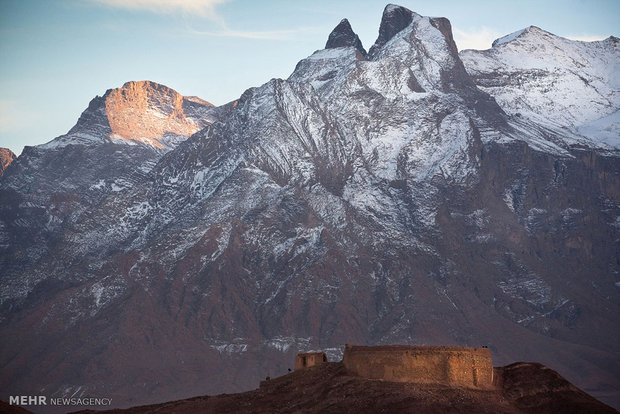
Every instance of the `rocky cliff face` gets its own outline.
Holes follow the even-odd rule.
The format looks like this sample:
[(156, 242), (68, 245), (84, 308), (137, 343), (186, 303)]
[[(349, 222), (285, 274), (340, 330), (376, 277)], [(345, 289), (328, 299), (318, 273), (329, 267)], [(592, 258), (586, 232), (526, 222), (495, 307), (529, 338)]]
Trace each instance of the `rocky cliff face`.
[(108, 90), (103, 96), (94, 98), (80, 117), (77, 123), (67, 134), (39, 147), (46, 149), (62, 147), (68, 145), (102, 143), (107, 142), (133, 144), (142, 143), (163, 150), (168, 150), (189, 136), (213, 122), (217, 117), (212, 104), (197, 97), (184, 97), (172, 89), (149, 81), (128, 82), (120, 88)]
[[(164, 154), (156, 145), (125, 145), (136, 140), (110, 138), (113, 121), (105, 115), (107, 100), (94, 101), (61, 145), (26, 150), (2, 181), (2, 265), (1, 328), (2, 390), (24, 393), (36, 386), (51, 393), (112, 396), (119, 405), (252, 388), (260, 378), (285, 372), (295, 352), (321, 348), (334, 358), (342, 355), (341, 343), (488, 345), (497, 362), (541, 360), (589, 391), (602, 393), (619, 388), (620, 303), (617, 234), (620, 211), (620, 167), (618, 150), (531, 116), (518, 117), (475, 83), (457, 52), (448, 19), (425, 17), (391, 4), (384, 12), (377, 41), (366, 55), (348, 23), (341, 22), (328, 39), (328, 47), (301, 61), (287, 80), (276, 79), (245, 92), (234, 104), (208, 111), (217, 120)], [(106, 152), (89, 152), (93, 146), (67, 142), (92, 142), (90, 129), (104, 131)], [(168, 118), (179, 120), (177, 98), (164, 105)], [(132, 85), (120, 101), (133, 99)], [(128, 158), (136, 148), (148, 155)], [(114, 167), (121, 159), (130, 171)]]
[(15, 160), (16, 156), (12, 151), (6, 148), (0, 148), (0, 176), (2, 176), (7, 167)]

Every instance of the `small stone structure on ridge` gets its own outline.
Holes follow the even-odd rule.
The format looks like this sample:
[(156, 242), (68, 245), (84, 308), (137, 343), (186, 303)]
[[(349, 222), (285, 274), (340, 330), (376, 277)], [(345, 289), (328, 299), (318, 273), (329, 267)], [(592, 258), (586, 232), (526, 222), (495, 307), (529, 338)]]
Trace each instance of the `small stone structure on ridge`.
[(311, 367), (320, 364), (327, 362), (327, 355), (323, 352), (312, 352), (310, 353), (301, 353), (297, 354), (295, 362), (295, 370), (298, 370)]
[(480, 389), (488, 389), (493, 388), (493, 368), (491, 356), (488, 348), (455, 347), (439, 346), (358, 346), (346, 344), (342, 361), (349, 373), (369, 379), (379, 379), (389, 381), (434, 384)]

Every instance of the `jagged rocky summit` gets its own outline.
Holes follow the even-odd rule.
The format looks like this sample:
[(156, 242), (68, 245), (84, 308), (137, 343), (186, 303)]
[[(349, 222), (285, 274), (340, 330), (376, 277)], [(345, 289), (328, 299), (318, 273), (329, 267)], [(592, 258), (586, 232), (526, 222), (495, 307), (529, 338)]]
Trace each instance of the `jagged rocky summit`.
[[(582, 123), (558, 124), (512, 106), (512, 94), (535, 100), (537, 80), (552, 75), (556, 84), (577, 70), (517, 70), (521, 84), (483, 72), (494, 64), (501, 70), (503, 55), (523, 43), (520, 36), (498, 44), (476, 61), (474, 53), (457, 51), (448, 19), (427, 17), (391, 4), (384, 9), (378, 38), (367, 54), (347, 21), (338, 24), (326, 46), (300, 62), (287, 80), (275, 79), (247, 91), (235, 102), (216, 108), (154, 88), (147, 94), (135, 92), (132, 85), (93, 101), (72, 132), (47, 144), (25, 150), (0, 181), (0, 326), (1, 396), (41, 389), (56, 395), (107, 395), (121, 406), (254, 388), (260, 378), (285, 372), (295, 352), (324, 348), (331, 360), (342, 356), (342, 343), (488, 345), (495, 361), (534, 360), (545, 363), (587, 391), (610, 402), (618, 401), (619, 380), (620, 298), (617, 254), (620, 208), (619, 149), (596, 133), (581, 134)], [(613, 38), (606, 43), (582, 43), (567, 51), (617, 63), (618, 53)], [(134, 108), (132, 120), (157, 112), (163, 115), (137, 131), (125, 117), (108, 115), (108, 100), (113, 108)], [(618, 78), (613, 75), (597, 80), (602, 97)], [(573, 95), (557, 94), (552, 104), (569, 107)], [(610, 106), (585, 121), (619, 110), (611, 97)], [(564, 41), (551, 35), (529, 41)], [(537, 60), (536, 49), (524, 47), (525, 54)], [(181, 137), (167, 141), (159, 133)]]
[(330, 34), (326, 44), (325, 49), (333, 49), (341, 47), (348, 47), (352, 46), (360, 52), (362, 56), (367, 57), (367, 53), (360, 40), (358, 35), (354, 33), (348, 20), (347, 19), (343, 19)]

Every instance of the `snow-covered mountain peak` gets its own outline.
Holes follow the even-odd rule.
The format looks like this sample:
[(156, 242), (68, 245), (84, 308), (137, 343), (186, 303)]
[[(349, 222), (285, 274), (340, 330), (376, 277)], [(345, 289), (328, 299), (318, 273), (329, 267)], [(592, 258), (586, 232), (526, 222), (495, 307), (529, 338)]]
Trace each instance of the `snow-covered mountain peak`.
[[(452, 155), (467, 153), (467, 148), (479, 144), (475, 139), (461, 139), (468, 136), (471, 116), (480, 125), (503, 126), (506, 118), (493, 99), (476, 88), (460, 60), (452, 35), (450, 23), (447, 19), (424, 17), (402, 7), (391, 5), (384, 10), (379, 37), (367, 59), (363, 58), (352, 44), (317, 51), (311, 56), (299, 62), (289, 81), (302, 84), (310, 84), (328, 110), (337, 115), (341, 130), (351, 129), (345, 136), (355, 136), (359, 142), (363, 163), (373, 176), (394, 180), (398, 175), (397, 166), (399, 157), (416, 164), (415, 180), (431, 179), (440, 170), (452, 179), (464, 180), (475, 160), (466, 159), (461, 165), (469, 164), (460, 171), (448, 166)], [(437, 137), (430, 139), (421, 132), (425, 117), (434, 117), (431, 113), (439, 115), (445, 122)], [(385, 130), (373, 130), (369, 119), (390, 119)], [(420, 114), (419, 125), (410, 120), (407, 127), (400, 113)], [(341, 23), (344, 29), (349, 27), (348, 22)]]
[(102, 96), (95, 97), (80, 117), (77, 123), (67, 134), (39, 147), (44, 149), (61, 147), (71, 144), (85, 144), (111, 141), (119, 143), (136, 144), (141, 143), (159, 149), (168, 149), (175, 146), (179, 141), (191, 135), (212, 122), (210, 115), (214, 106), (208, 102), (197, 97), (185, 97), (169, 87), (150, 81), (133, 81), (125, 83), (121, 88), (110, 89)]
[(346, 18), (331, 32), (325, 49), (317, 51), (310, 57), (299, 62), (290, 80), (310, 83), (325, 97), (331, 96), (336, 86), (341, 84), (355, 68), (357, 77), (373, 79), (366, 85), (374, 89), (385, 89), (386, 85), (381, 86), (383, 76), (379, 72), (395, 71), (403, 72), (391, 77), (392, 81), (387, 80), (389, 88), (380, 92), (390, 95), (404, 91), (419, 93), (432, 91), (451, 92), (467, 89), (475, 89), (475, 85), (469, 78), (460, 60), (449, 20), (442, 18), (424, 17), (404, 7), (389, 5), (384, 10), (377, 40), (367, 55)]
[(546, 37), (548, 38), (557, 37), (551, 33), (544, 30), (536, 26), (529, 26), (525, 28), (517, 31), (516, 31), (504, 36), (497, 39), (492, 42), (492, 47), (497, 47), (514, 41), (518, 39), (525, 41), (532, 40), (537, 43), (540, 43), (540, 39)]
[(609, 81), (615, 84), (619, 78), (620, 52), (617, 39), (612, 36), (604, 40), (589, 42), (570, 40), (553, 34), (535, 26), (529, 27), (500, 38), (493, 42), (493, 48), (484, 51), (466, 50), (461, 52), (461, 58), (468, 61), (468, 69), (481, 68), (487, 70), (495, 70), (503, 67), (516, 69), (533, 70), (564, 70), (576, 72), (586, 72), (604, 81)]
[[(448, 19), (422, 16), (403, 8), (399, 13), (392, 13), (390, 19), (383, 19), (379, 38), (369, 53), (370, 60), (388, 62), (399, 62), (407, 67), (415, 81), (418, 91), (431, 91), (452, 92), (459, 90), (476, 88), (467, 74), (460, 60), (457, 48), (453, 38), (451, 25)], [(403, 9), (409, 13), (408, 25), (401, 30), (398, 23), (404, 24)], [(389, 39), (384, 44), (382, 39), (388, 38), (385, 33), (389, 34)]]
[(537, 122), (555, 127), (571, 129), (579, 134), (586, 136), (591, 144), (616, 147), (620, 146), (618, 117), (617, 113), (620, 108), (620, 49), (614, 36), (602, 41), (587, 42), (570, 40), (553, 34), (534, 25), (496, 40), (491, 49), (481, 51), (463, 50), (460, 56), (468, 71), (480, 88), (494, 96), (504, 111), (515, 116), (529, 118)]

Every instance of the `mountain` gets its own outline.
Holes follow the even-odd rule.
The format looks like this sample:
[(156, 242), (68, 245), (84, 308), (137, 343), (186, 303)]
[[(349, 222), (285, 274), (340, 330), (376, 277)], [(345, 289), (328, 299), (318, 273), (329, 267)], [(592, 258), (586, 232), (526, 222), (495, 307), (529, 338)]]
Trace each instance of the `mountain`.
[(613, 36), (602, 41), (590, 42), (573, 41), (556, 36), (537, 27), (531, 26), (496, 40), (490, 50), (466, 50), (459, 53), (469, 73), (480, 88), (495, 97), (504, 111), (513, 116), (531, 118), (543, 123), (571, 130), (588, 138), (584, 145), (607, 145), (614, 148), (620, 148), (620, 94), (618, 90), (620, 86), (620, 40)]
[[(25, 150), (0, 181), (0, 265), (3, 269), (0, 302), (1, 397), (38, 392), (56, 396), (105, 396), (124, 406), (250, 389), (264, 376), (284, 374), (295, 352), (324, 348), (332, 360), (342, 355), (341, 343), (487, 345), (500, 365), (523, 359), (541, 361), (593, 395), (619, 406), (620, 372), (620, 286), (618, 235), (620, 208), (620, 150), (597, 139), (532, 114), (516, 116), (499, 93), (497, 100), (458, 52), (448, 19), (424, 17), (401, 6), (388, 5), (383, 12), (378, 39), (366, 53), (347, 20), (339, 23), (325, 46), (300, 62), (287, 80), (275, 79), (247, 91), (237, 100), (219, 108), (202, 107), (199, 117), (184, 109), (185, 117), (211, 123), (173, 147), (162, 138), (131, 135), (133, 128), (119, 129), (107, 114), (107, 99), (96, 98), (69, 134), (42, 146)], [(142, 102), (127, 90), (119, 102)], [(142, 131), (162, 131), (156, 122)], [(511, 41), (494, 48), (509, 48)]]
[[(211, 104), (194, 97), (185, 98), (170, 88), (151, 82), (128, 82), (122, 88), (108, 90), (103, 97), (94, 98), (71, 131), (49, 142), (35, 147), (25, 147), (20, 157), (15, 160), (0, 184), (0, 216), (2, 220), (0, 231), (0, 265), (3, 269), (0, 303), (8, 297), (21, 297), (42, 281), (40, 275), (23, 269), (43, 259), (52, 260), (61, 269), (67, 266), (57, 254), (58, 239), (82, 213), (96, 208), (105, 199), (145, 181), (151, 169), (164, 154), (192, 134), (216, 119), (216, 112)], [(48, 270), (43, 266), (41, 271), (46, 275)], [(73, 248), (79, 248), (77, 239)]]
[(15, 160), (16, 156), (12, 151), (6, 148), (0, 148), (0, 176), (2, 176), (7, 167)]

